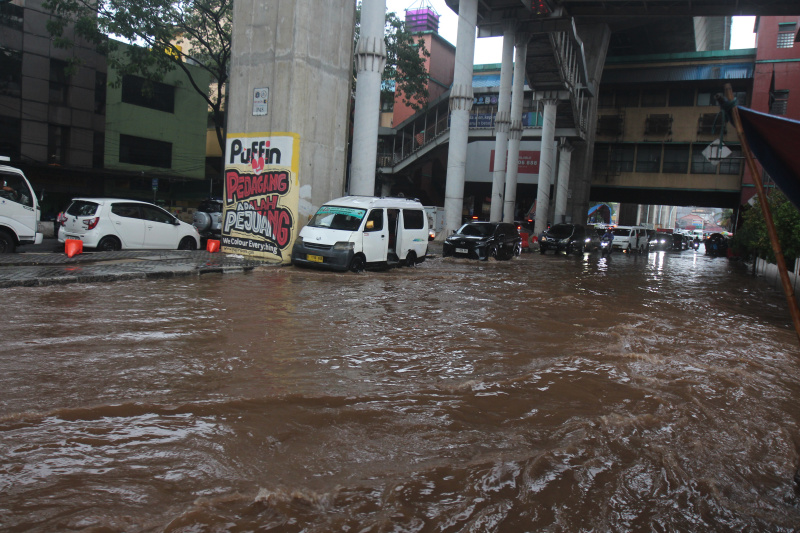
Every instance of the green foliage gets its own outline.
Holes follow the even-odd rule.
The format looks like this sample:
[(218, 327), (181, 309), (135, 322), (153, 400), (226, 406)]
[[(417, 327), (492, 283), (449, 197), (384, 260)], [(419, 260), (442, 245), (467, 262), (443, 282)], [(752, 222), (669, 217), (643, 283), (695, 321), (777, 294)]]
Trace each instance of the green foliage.
[[(768, 194), (768, 201), (783, 255), (788, 258), (800, 257), (800, 213), (780, 190), (774, 190)], [(733, 246), (740, 254), (747, 256), (758, 256), (774, 263), (775, 257), (768, 234), (765, 220), (762, 212), (758, 204), (743, 213), (743, 224), (734, 235)]]
[[(386, 14), (385, 33), (385, 41), (387, 52), (387, 60), (382, 76), (381, 103), (388, 103), (394, 101), (395, 93), (401, 95), (401, 101), (416, 111), (420, 110), (427, 104), (428, 94), (427, 86), (428, 78), (428, 73), (426, 69), (426, 61), (431, 56), (422, 39), (415, 40), (413, 34), (406, 29), (405, 24), (395, 13), (390, 12)], [(356, 21), (354, 37), (354, 44), (358, 42), (360, 30), (361, 6), (359, 2), (356, 14)], [(354, 69), (353, 76), (353, 82), (355, 86), (356, 73)]]
[[(160, 81), (166, 73), (179, 68), (184, 71), (191, 85), (207, 102), (212, 113), (220, 145), (224, 146), (224, 86), (228, 79), (231, 50), (232, 15), (232, 0), (190, 0), (184, 1), (162, 0), (106, 0), (102, 2), (87, 2), (83, 0), (45, 0), (43, 6), (55, 15), (47, 24), (47, 29), (53, 37), (55, 46), (66, 49), (74, 48), (77, 39), (95, 46), (99, 52), (106, 55), (109, 66), (118, 72), (119, 78), (108, 82), (118, 84), (124, 74), (133, 74), (152, 81)], [(187, 67), (188, 62), (210, 73), (216, 87), (210, 92), (209, 87), (198, 85)], [(117, 41), (109, 39), (108, 34), (138, 45), (121, 47)]]

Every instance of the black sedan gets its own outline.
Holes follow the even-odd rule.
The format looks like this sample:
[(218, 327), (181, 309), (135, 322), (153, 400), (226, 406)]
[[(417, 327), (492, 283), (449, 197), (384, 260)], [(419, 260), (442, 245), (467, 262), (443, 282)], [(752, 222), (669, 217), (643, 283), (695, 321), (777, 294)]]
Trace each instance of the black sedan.
[(542, 255), (549, 250), (553, 250), (557, 252), (563, 251), (569, 254), (573, 252), (582, 253), (587, 245), (586, 241), (587, 235), (586, 230), (583, 225), (575, 224), (556, 224), (544, 232), (540, 238), (539, 243), (539, 250)]
[(490, 222), (468, 222), (445, 240), (443, 244), (443, 256), (463, 257), (474, 259), (485, 260), (491, 257), (498, 259), (508, 259), (521, 253), (522, 243), (520, 235), (514, 224)]

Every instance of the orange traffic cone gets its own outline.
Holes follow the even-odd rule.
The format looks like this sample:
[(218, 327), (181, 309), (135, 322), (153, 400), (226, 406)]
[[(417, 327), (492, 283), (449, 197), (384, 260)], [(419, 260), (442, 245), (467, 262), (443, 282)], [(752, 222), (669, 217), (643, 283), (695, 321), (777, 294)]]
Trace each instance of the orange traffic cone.
[(82, 253), (83, 249), (83, 244), (82, 240), (74, 239), (65, 239), (65, 252), (68, 257), (71, 258), (76, 255)]
[(213, 253), (219, 251), (220, 247), (220, 242), (219, 240), (215, 240), (209, 239), (207, 242), (207, 251), (211, 253)]

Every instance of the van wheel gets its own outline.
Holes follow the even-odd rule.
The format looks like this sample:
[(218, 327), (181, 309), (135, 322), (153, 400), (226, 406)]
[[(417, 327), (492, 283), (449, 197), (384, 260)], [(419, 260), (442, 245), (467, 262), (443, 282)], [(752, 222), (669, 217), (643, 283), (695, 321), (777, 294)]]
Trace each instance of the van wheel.
[(13, 253), (15, 250), (15, 241), (13, 237), (4, 231), (0, 231), (0, 253)]
[(411, 267), (415, 267), (417, 263), (416, 261), (417, 259), (415, 252), (411, 251), (410, 251), (407, 256), (406, 261), (406, 266)]
[(351, 272), (359, 273), (364, 271), (365, 267), (365, 260), (362, 254), (357, 254), (352, 258), (349, 268)]
[(114, 237), (110, 236), (106, 236), (101, 239), (98, 244), (96, 248), (99, 251), (117, 251), (121, 250), (121, 244), (119, 240)]

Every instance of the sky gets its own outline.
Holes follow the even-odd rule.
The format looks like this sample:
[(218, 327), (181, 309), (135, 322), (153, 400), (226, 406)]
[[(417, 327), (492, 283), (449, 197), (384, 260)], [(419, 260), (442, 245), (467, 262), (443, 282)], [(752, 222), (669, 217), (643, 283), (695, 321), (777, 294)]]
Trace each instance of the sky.
[[(457, 39), (458, 16), (446, 5), (445, 0), (386, 0), (387, 10), (396, 12), (400, 18), (404, 18), (405, 9), (432, 6), (440, 16), (439, 34), (455, 46)], [(733, 17), (731, 49), (748, 48), (753, 48), (755, 36), (753, 32), (755, 17)], [(502, 37), (478, 39), (476, 43), (474, 64), (488, 64), (501, 62), (502, 48)]]

